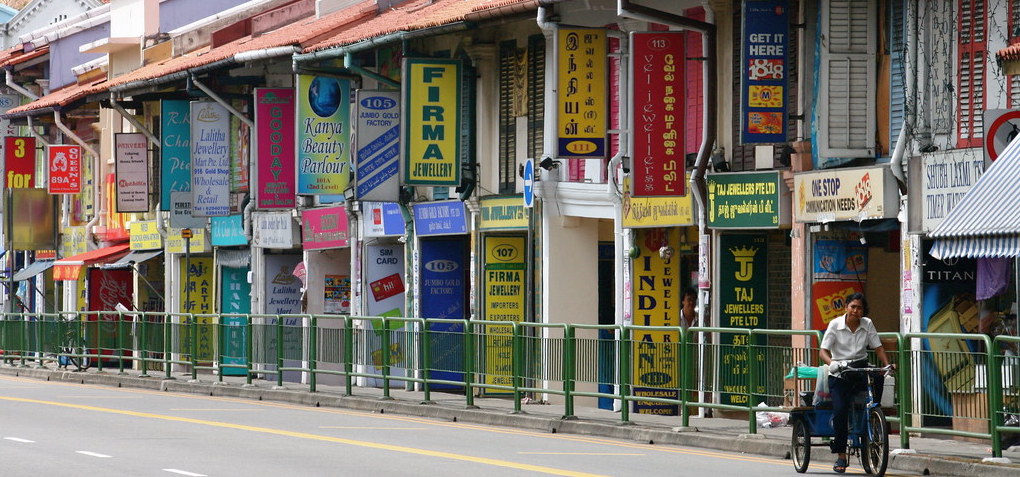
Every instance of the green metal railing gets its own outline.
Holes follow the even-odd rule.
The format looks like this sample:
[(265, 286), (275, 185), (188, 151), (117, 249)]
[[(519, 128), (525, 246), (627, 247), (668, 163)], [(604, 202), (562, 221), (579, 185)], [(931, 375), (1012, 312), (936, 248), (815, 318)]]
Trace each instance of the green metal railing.
[[(630, 422), (636, 408), (679, 415), (682, 426), (689, 426), (692, 411), (706, 409), (747, 414), (749, 433), (757, 433), (756, 412), (783, 411), (796, 404), (798, 386), (790, 384), (789, 374), (800, 366), (817, 367), (820, 331), (655, 327), (359, 316), (240, 314), (229, 315), (106, 311), (50, 314), (9, 313), (0, 320), (0, 358), (9, 366), (47, 366), (66, 356), (90, 359), (97, 370), (140, 371), (140, 377), (155, 371), (170, 380), (174, 369), (197, 380), (200, 375), (239, 376), (249, 385), (256, 379), (274, 380), (277, 386), (300, 381), (317, 393), (323, 384), (340, 387), (345, 395), (353, 395), (356, 384), (379, 387), (385, 399), (397, 388), (423, 392), (423, 402), (431, 402), (436, 389), (463, 393), (465, 406), (474, 406), (476, 396), (507, 396), (519, 413), (525, 400), (538, 396), (559, 396), (565, 420), (574, 418), (577, 401), (599, 399), (617, 403), (621, 422)], [(990, 440), (994, 457), (1001, 456), (1003, 438), (1020, 434), (1020, 427), (1005, 424), (1006, 417), (1020, 413), (1020, 338), (956, 333), (881, 333), (883, 341), (896, 343), (889, 359), (897, 364), (895, 410), (888, 420), (900, 428), (900, 447), (909, 448), (910, 433), (938, 434)]]

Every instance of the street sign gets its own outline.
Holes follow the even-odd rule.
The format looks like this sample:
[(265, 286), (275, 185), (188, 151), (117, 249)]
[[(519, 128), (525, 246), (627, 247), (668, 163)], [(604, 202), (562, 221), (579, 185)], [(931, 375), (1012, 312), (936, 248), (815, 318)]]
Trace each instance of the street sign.
[(534, 203), (534, 178), (535, 170), (534, 158), (528, 158), (524, 165), (523, 178), (524, 182), (523, 189), (523, 198), (525, 207), (532, 208)]
[(999, 155), (1014, 138), (1020, 135), (1020, 110), (985, 110), (984, 124), (989, 125), (985, 135), (986, 164), (989, 164), (997, 159)]

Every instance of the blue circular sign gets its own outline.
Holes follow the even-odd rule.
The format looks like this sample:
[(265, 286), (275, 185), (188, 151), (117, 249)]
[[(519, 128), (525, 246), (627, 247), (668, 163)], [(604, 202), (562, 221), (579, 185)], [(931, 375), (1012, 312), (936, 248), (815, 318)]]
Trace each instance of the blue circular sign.
[(523, 198), (525, 207), (532, 207), (534, 202), (534, 160), (529, 158), (524, 165), (523, 178), (524, 182), (523, 187)]

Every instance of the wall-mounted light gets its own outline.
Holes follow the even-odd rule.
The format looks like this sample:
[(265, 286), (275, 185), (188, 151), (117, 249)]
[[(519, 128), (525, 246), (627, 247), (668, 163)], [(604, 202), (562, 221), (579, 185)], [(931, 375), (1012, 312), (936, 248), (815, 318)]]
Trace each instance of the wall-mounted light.
[(560, 163), (552, 159), (553, 158), (545, 157), (538, 165), (539, 167), (548, 171), (559, 167)]
[(711, 156), (711, 161), (714, 172), (727, 172), (730, 170), (729, 165), (725, 158), (724, 148), (720, 146), (714, 149)]

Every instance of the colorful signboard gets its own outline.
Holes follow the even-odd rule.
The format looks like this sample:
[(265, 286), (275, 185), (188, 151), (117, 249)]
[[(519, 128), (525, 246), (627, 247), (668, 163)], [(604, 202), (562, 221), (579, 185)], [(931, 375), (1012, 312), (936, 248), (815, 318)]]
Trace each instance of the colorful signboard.
[(845, 310), (846, 298), (853, 293), (863, 293), (863, 282), (855, 281), (818, 281), (813, 283), (811, 292), (812, 302), (812, 308), (811, 329), (822, 331), (826, 330), (831, 320), (842, 315)]
[(138, 133), (116, 133), (115, 138), (116, 211), (120, 213), (135, 212), (147, 212), (149, 208), (149, 180), (148, 141), (144, 134)]
[(156, 220), (148, 220), (146, 221), (134, 221), (129, 224), (130, 246), (130, 250), (155, 250), (163, 248), (163, 238), (159, 231)]
[(26, 137), (6, 136), (4, 140), (5, 177), (4, 182), (6, 188), (35, 188), (34, 176), (36, 163), (36, 145), (34, 137)]
[(708, 200), (708, 225), (713, 228), (772, 229), (789, 224), (789, 195), (788, 190), (778, 171), (746, 173), (725, 173), (709, 174), (707, 178)]
[(479, 201), (480, 217), (479, 230), (494, 230), (527, 229), (529, 225), (529, 216), (528, 209), (517, 195), (512, 197), (492, 197), (484, 198)]
[(888, 167), (871, 167), (869, 168), (843, 168), (796, 174), (794, 182), (794, 219), (798, 222), (824, 222), (886, 218), (896, 217), (899, 209), (899, 195), (895, 179)]
[(404, 184), (442, 186), (460, 186), (461, 163), (461, 76), (462, 66), (460, 60), (426, 59), (405, 58), (403, 68), (403, 102), (404, 112), (403, 143), (404, 153), (402, 179)]
[(400, 204), (392, 202), (363, 202), (362, 207), (364, 211), (362, 223), (364, 228), (364, 237), (370, 237), (398, 236), (405, 234), (405, 221)]
[(222, 352), (221, 360), (223, 365), (219, 371), (225, 375), (245, 375), (248, 370), (229, 365), (244, 366), (247, 361), (246, 331), (247, 315), (251, 310), (251, 284), (246, 280), (250, 267), (221, 267), (220, 277), (221, 281), (220, 306), (219, 311), (224, 314), (221, 318), (221, 340)]
[(52, 145), (47, 148), (49, 177), (48, 184), (48, 193), (53, 194), (79, 194), (82, 189), (82, 152), (80, 146), (68, 145)]
[(350, 244), (348, 215), (344, 206), (335, 206), (326, 208), (306, 209), (301, 212), (302, 229), (302, 245), (305, 250), (348, 247)]
[(394, 201), (398, 199), (400, 156), (400, 91), (390, 91), (357, 90), (356, 95), (356, 120), (355, 124), (357, 148), (355, 157), (356, 197), (362, 200), (373, 200)]
[[(189, 327), (181, 333), (183, 350), (189, 350), (193, 349), (189, 340), (196, 339), (196, 360), (209, 362), (216, 358), (214, 343), (216, 332), (216, 327), (213, 321), (214, 277), (214, 265), (212, 257), (189, 257), (181, 256), (179, 264), (182, 270), (186, 270), (186, 277), (180, 281), (178, 291), (180, 299), (180, 310), (184, 313), (191, 313), (197, 315), (193, 319), (198, 325), (193, 328)], [(191, 329), (196, 330), (193, 337)]]
[[(503, 322), (523, 322), (526, 318), (526, 239), (525, 235), (505, 236), (485, 235), (484, 240), (484, 265), (483, 280), (484, 320)], [(489, 324), (485, 326), (485, 380), (486, 384), (513, 385), (513, 362), (509, 357), (513, 355), (512, 340), (514, 330), (513, 326)]]
[(191, 192), (191, 151), (190, 100), (162, 100), (160, 104), (160, 135), (161, 145), (160, 149), (161, 159), (160, 173), (161, 177), (160, 184), (161, 188), (160, 211), (170, 211), (172, 201), (171, 194), (175, 192)]
[(330, 275), (326, 274), (324, 278), (324, 312), (328, 314), (349, 314), (351, 305), (351, 280), (349, 275)]
[(624, 177), (624, 189), (622, 211), (624, 228), (639, 228), (685, 226), (694, 224), (693, 212), (693, 200), (690, 194), (680, 197), (633, 197), (630, 192), (630, 177)]
[(286, 249), (293, 248), (295, 244), (295, 232), (291, 212), (265, 212), (252, 214), (252, 225), (253, 233), (252, 246), (264, 248), (277, 248)]
[(974, 158), (972, 154), (947, 151), (946, 153), (926, 154), (921, 156), (924, 171), (921, 175), (922, 212), (921, 221), (923, 231), (928, 232), (936, 228), (949, 213), (961, 200), (983, 174), (985, 167), (985, 160), (978, 158)]
[(818, 280), (848, 280), (863, 281), (867, 279), (868, 265), (868, 246), (856, 240), (815, 240), (813, 248), (814, 252), (813, 279)]
[(255, 88), (255, 127), (257, 134), (258, 167), (257, 180), (257, 208), (263, 209), (284, 208), (290, 209), (295, 207), (296, 196), (295, 191), (295, 137), (296, 133), (295, 112), (295, 90), (288, 88)]
[(558, 148), (557, 157), (604, 157), (606, 153), (606, 141), (608, 112), (607, 73), (607, 42), (605, 29), (558, 28), (556, 32), (558, 67)]
[(298, 75), (297, 87), (298, 157), (297, 162), (298, 194), (342, 194), (349, 184), (351, 171), (350, 134), (350, 84), (348, 80), (325, 76)]
[(193, 101), (191, 105), (191, 165), (192, 179), (191, 188), (193, 196), (192, 214), (201, 217), (230, 215), (230, 112), (219, 103), (212, 101)]
[(211, 242), (212, 246), (234, 246), (247, 245), (248, 241), (243, 228), (243, 215), (232, 215), (223, 217), (214, 217), (210, 218)]
[[(679, 242), (679, 228), (656, 228), (640, 230), (635, 240), (640, 251), (633, 263), (633, 324), (640, 326), (680, 326), (681, 292), (680, 261), (660, 256), (659, 249), (664, 246), (676, 247)], [(678, 332), (662, 330), (636, 330), (632, 337), (634, 396), (677, 399), (680, 382), (679, 370), (683, 367), (677, 365), (680, 353)], [(678, 406), (642, 400), (633, 403), (634, 412), (644, 414), (677, 415)]]
[(786, 72), (787, 66), (788, 36), (790, 24), (787, 0), (743, 0), (742, 55), (741, 64), (744, 69), (740, 77), (742, 84), (741, 125), (741, 142), (746, 144), (755, 143), (773, 143), (786, 141), (786, 94), (788, 90)]
[[(722, 234), (719, 238), (719, 308), (720, 326), (728, 328), (767, 328), (768, 279), (767, 236), (763, 234)], [(722, 393), (721, 403), (733, 405), (748, 405), (748, 381), (750, 366), (756, 366), (761, 370), (760, 363), (749, 363), (752, 355), (756, 361), (764, 359), (760, 353), (750, 354), (748, 345), (752, 344), (747, 334), (721, 333), (720, 338), (720, 357), (719, 380)], [(757, 394), (765, 392), (764, 384), (759, 384), (753, 392)], [(756, 344), (765, 345), (765, 336), (761, 335), (755, 340)]]
[(425, 236), (463, 234), (467, 233), (467, 213), (464, 203), (458, 200), (451, 200), (416, 204), (412, 205), (414, 228), (416, 235)]
[(186, 229), (168, 228), (167, 232), (165, 249), (166, 253), (184, 254), (187, 248), (191, 254), (209, 252), (210, 250), (208, 243), (207, 236), (204, 228), (192, 229), (187, 229), (191, 231), (192, 237), (188, 239), (183, 238), (182, 230)]
[(365, 250), (365, 282), (368, 286), (365, 303), (368, 316), (403, 316), (405, 295), (404, 266), (404, 250), (402, 245), (366, 245)]
[(685, 114), (684, 101), (686, 92), (685, 81), (685, 32), (680, 31), (660, 32), (636, 32), (631, 34), (632, 107), (631, 148), (633, 152), (631, 172), (634, 183), (633, 195), (637, 197), (656, 196), (685, 196), (685, 153), (684, 136)]

